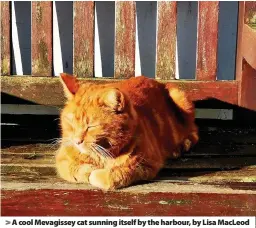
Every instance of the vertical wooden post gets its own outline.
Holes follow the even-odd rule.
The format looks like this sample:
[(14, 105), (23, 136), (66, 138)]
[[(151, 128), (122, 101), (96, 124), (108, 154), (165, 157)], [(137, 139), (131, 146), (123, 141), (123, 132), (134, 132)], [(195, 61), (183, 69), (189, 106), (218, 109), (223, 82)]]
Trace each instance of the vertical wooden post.
[(210, 2), (207, 1), (203, 2), (199, 2), (198, 23), (198, 29), (197, 52), (197, 59), (196, 80), (205, 80), (212, 81), (216, 80), (217, 74), (217, 52), (218, 30), (219, 6), (219, 2)]
[(33, 1), (32, 4), (32, 41), (31, 39), (32, 45), (32, 72), (31, 70), (33, 76), (51, 76), (52, 74), (53, 54), (52, 43), (53, 26), (52, 25), (52, 2), (48, 1), (43, 2), (41, 1)]
[[(256, 32), (254, 35), (253, 29), (256, 29), (256, 21), (255, 17), (256, 15), (256, 2), (240, 2), (239, 5), (238, 40), (237, 57), (236, 78), (239, 82), (239, 89), (238, 100), (239, 106), (241, 106), (249, 109), (256, 110), (256, 71), (254, 61), (255, 63), (256, 50), (254, 50), (256, 45)], [(245, 57), (247, 60), (246, 62)]]
[(135, 2), (131, 1), (116, 1), (116, 14), (115, 49), (115, 78), (127, 78), (135, 76), (135, 38), (136, 24), (135, 15), (136, 17), (135, 8)]
[(234, 111), (234, 115), (233, 119), (240, 123), (252, 125), (255, 120), (255, 112), (249, 110), (256, 110), (256, 91), (255, 93), (256, 85), (256, 69), (254, 69), (248, 64), (244, 58), (244, 52), (249, 53), (253, 53), (247, 48), (252, 48), (250, 41), (246, 40), (246, 39), (251, 37), (247, 35), (249, 28), (246, 24), (251, 22), (251, 16), (253, 11), (256, 16), (256, 6), (255, 2), (247, 2), (241, 1), (243, 2), (239, 2), (238, 26), (237, 45), (236, 68), (236, 79), (238, 82), (238, 105), (241, 107), (237, 107)]
[(2, 1), (4, 2), (0, 2), (1, 6), (1, 71), (1, 75), (10, 75), (11, 73), (11, 69), (10, 71), (11, 66), (10, 61), (11, 63), (10, 50), (10, 45), (11, 41), (10, 30), (11, 25), (10, 14), (10, 2), (6, 1)]
[(87, 2), (77, 1), (73, 3), (74, 5), (74, 41), (73, 68), (74, 74), (80, 77), (93, 77), (94, 73), (94, 2), (90, 1)]
[(158, 2), (158, 16), (157, 39), (157, 49), (156, 72), (156, 79), (175, 79), (176, 45), (176, 39), (177, 33), (176, 35), (177, 17), (177, 2), (168, 2), (162, 1), (164, 2)]

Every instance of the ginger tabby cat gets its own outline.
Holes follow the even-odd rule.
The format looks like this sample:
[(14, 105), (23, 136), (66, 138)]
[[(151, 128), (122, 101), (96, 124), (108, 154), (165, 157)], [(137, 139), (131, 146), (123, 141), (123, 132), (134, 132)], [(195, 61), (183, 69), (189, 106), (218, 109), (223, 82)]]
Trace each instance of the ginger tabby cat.
[(198, 140), (198, 131), (194, 121), (194, 108), (183, 92), (177, 89), (142, 76), (133, 78), (119, 82), (104, 84), (81, 83), (73, 76), (64, 73), (60, 76), (63, 85), (65, 94), (67, 98), (67, 102), (61, 114), (62, 140), (61, 145), (56, 155), (56, 165), (58, 173), (62, 178), (70, 182), (87, 183), (102, 189), (115, 189), (128, 186), (138, 181), (153, 179), (164, 165), (167, 159), (180, 156), (182, 151), (188, 151)]

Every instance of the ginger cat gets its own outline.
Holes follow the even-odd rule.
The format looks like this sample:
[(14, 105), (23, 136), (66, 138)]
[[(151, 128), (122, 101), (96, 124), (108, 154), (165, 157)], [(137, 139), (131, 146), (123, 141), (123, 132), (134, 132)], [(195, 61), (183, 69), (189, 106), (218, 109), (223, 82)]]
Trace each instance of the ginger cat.
[(128, 186), (138, 181), (153, 179), (164, 165), (168, 158), (180, 156), (182, 151), (188, 151), (198, 140), (198, 131), (194, 121), (194, 107), (182, 91), (143, 76), (106, 84), (81, 83), (73, 76), (64, 73), (60, 76), (63, 85), (65, 94), (67, 98), (67, 102), (61, 114), (62, 140), (61, 145), (56, 155), (56, 164), (58, 175), (69, 182), (88, 183), (99, 188), (108, 190)]

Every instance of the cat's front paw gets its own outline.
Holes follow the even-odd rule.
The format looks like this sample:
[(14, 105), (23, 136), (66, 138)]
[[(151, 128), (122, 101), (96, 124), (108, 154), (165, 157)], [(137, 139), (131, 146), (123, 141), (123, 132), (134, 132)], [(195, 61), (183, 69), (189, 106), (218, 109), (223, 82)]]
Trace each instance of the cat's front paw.
[(88, 183), (89, 181), (89, 177), (92, 171), (96, 169), (95, 168), (93, 165), (89, 164), (84, 164), (80, 166), (76, 174), (75, 176), (74, 174), (74, 177), (76, 181), (76, 182), (81, 183)]
[(106, 169), (99, 169), (92, 171), (89, 177), (89, 183), (94, 186), (100, 188), (100, 189), (109, 190), (112, 188), (110, 178), (110, 171)]

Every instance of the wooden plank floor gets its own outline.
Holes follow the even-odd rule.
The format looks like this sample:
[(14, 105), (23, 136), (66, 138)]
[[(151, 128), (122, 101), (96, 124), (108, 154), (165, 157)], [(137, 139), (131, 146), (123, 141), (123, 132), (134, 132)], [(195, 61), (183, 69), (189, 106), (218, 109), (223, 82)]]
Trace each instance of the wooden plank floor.
[[(169, 161), (155, 180), (138, 184), (121, 190), (105, 192), (86, 184), (70, 184), (60, 179), (56, 174), (54, 166), (54, 156), (57, 146), (50, 143), (49, 139), (42, 137), (39, 141), (38, 136), (42, 131), (37, 131), (37, 139), (31, 134), (31, 138), (24, 140), (25, 134), (16, 134), (17, 126), (9, 131), (5, 131), (2, 140), (1, 161), (2, 215), (6, 216), (59, 215), (73, 216), (92, 215), (152, 215), (156, 216), (175, 215), (250, 215), (256, 215), (256, 129), (233, 129), (229, 128), (219, 129), (213, 127), (201, 128), (200, 134), (201, 138), (200, 143), (189, 153), (177, 160)], [(27, 128), (20, 127), (19, 132), (26, 132)], [(43, 132), (47, 134), (49, 129)], [(13, 138), (10, 137), (13, 132)]]

